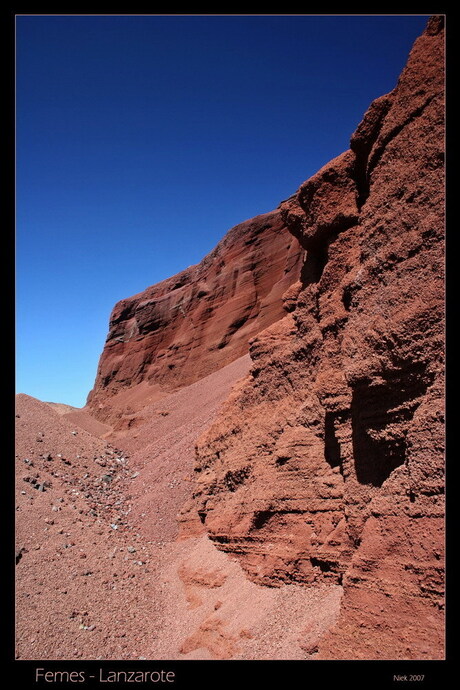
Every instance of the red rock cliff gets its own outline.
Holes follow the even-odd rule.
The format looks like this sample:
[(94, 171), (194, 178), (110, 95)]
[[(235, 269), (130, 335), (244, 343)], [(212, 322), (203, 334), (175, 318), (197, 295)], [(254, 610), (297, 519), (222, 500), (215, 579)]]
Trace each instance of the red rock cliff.
[(331, 581), (344, 584), (341, 619), (318, 648), (321, 658), (443, 658), (444, 434), (443, 419), (444, 189), (443, 20), (435, 16), (415, 44), (395, 90), (373, 102), (351, 140), (351, 149), (324, 167), (280, 207), (280, 217), (307, 252), (298, 283), (292, 287), (286, 305), (288, 314), (251, 340), (252, 371), (227, 403), (219, 419), (198, 442), (195, 497), (182, 514), (184, 533), (204, 528), (217, 547), (237, 557), (251, 579), (270, 586), (293, 581), (304, 583)]
[(95, 384), (87, 403), (100, 418), (111, 418), (111, 403), (115, 394), (144, 382), (171, 390), (191, 383), (228, 364), (247, 352), (250, 338), (284, 315), (281, 296), (298, 277), (304, 251), (286, 228), (278, 209), (242, 223), (231, 230), (210, 254), (200, 263), (132, 297), (119, 302), (111, 313), (109, 334), (100, 360)]

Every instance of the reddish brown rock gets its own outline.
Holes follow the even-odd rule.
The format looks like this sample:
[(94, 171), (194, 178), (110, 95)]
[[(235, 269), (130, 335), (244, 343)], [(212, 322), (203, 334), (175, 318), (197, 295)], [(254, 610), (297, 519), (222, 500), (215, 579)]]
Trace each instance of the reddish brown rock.
[(280, 211), (276, 211), (255, 217), (233, 228), (209, 255), (199, 264), (128, 299), (124, 299), (115, 306), (110, 319), (110, 330), (100, 361), (95, 385), (88, 399), (90, 409), (102, 419), (114, 419), (114, 409), (122, 407), (126, 412), (137, 407), (122, 394), (142, 382), (141, 406), (146, 396), (159, 389), (172, 390), (194, 382), (230, 363), (247, 352), (250, 338), (284, 315), (281, 296), (298, 276), (303, 252), (282, 221)]
[(307, 252), (299, 281), (285, 295), (287, 315), (251, 340), (252, 373), (229, 399), (219, 419), (199, 440), (197, 451), (197, 485), (193, 500), (183, 509), (183, 532), (201, 526), (220, 549), (237, 557), (251, 579), (262, 584), (330, 582), (344, 583), (341, 618), (317, 647), (321, 658), (443, 658), (443, 578), (444, 514), (443, 413), (444, 277), (444, 130), (443, 77), (444, 51), (442, 18), (434, 17), (415, 44), (395, 90), (374, 102), (351, 140), (351, 149), (328, 164), (279, 207), (282, 219)]

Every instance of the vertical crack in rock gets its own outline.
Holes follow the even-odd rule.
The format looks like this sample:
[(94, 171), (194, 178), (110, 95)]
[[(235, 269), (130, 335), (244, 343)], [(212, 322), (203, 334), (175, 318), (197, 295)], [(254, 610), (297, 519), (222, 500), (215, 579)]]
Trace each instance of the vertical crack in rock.
[(357, 129), (352, 136), (350, 142), (350, 147), (355, 155), (355, 160), (354, 177), (357, 189), (357, 206), (360, 211), (369, 195), (369, 183), (368, 160), (370, 154), (373, 146), (379, 134), (382, 123), (391, 106), (393, 98), (393, 92), (374, 100)]
[(317, 284), (320, 280), (328, 259), (328, 249), (327, 245), (321, 245), (317, 249), (308, 251), (306, 258), (301, 270), (301, 280), (303, 287), (313, 284)]
[(326, 412), (325, 417), (324, 448), (325, 459), (332, 468), (338, 467), (342, 473), (342, 464), (340, 450), (340, 444), (337, 438), (335, 430), (334, 421), (335, 415), (330, 412)]

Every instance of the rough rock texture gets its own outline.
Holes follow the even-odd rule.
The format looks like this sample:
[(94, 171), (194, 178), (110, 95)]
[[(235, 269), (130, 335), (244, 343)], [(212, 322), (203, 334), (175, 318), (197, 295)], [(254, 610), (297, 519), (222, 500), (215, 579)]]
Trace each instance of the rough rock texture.
[(220, 549), (238, 558), (252, 580), (274, 587), (284, 582), (344, 584), (344, 596), (339, 621), (318, 646), (321, 658), (442, 658), (444, 653), (443, 582), (444, 510), (443, 417), (444, 191), (443, 18), (433, 17), (416, 43), (394, 91), (374, 101), (351, 140), (351, 149), (326, 165), (279, 208), (282, 219), (307, 252), (298, 283), (290, 288), (284, 299), (288, 314), (251, 340), (250, 352), (253, 363), (250, 375), (231, 396), (218, 420), (200, 439), (197, 450), (197, 489), (182, 515), (184, 534), (203, 529)]
[(95, 385), (88, 398), (89, 408), (103, 420), (114, 420), (113, 408), (121, 407), (129, 411), (124, 396), (114, 401), (114, 395), (137, 384), (148, 383), (154, 388), (172, 390), (196, 381), (247, 353), (250, 338), (284, 315), (281, 295), (297, 279), (303, 255), (302, 249), (285, 227), (280, 210), (255, 217), (233, 228), (209, 255), (200, 263), (116, 305), (110, 319), (110, 330), (100, 361)]

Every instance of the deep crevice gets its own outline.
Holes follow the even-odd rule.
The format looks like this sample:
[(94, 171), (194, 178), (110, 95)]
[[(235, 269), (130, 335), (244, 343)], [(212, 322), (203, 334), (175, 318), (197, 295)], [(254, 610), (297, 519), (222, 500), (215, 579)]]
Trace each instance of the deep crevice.
[(401, 123), (392, 128), (386, 135), (381, 142), (379, 147), (375, 149), (369, 160), (367, 168), (367, 179), (369, 180), (370, 176), (383, 154), (390, 141), (396, 137), (403, 129), (421, 115), (435, 97), (437, 94), (433, 94), (427, 98), (425, 102), (416, 109)]
[(356, 157), (355, 161), (354, 178), (357, 190), (356, 204), (359, 212), (361, 210), (369, 195), (370, 189), (369, 176), (366, 169), (368, 160), (366, 151), (366, 154), (355, 153)]
[(275, 461), (276, 463), (276, 465), (281, 466), (285, 465), (291, 458), (290, 456), (277, 456)]
[(355, 387), (352, 397), (351, 410), (353, 451), (356, 476), (359, 483), (380, 487), (393, 470), (405, 463), (407, 446), (406, 437), (410, 422), (423, 396), (431, 382), (432, 376), (427, 374), (422, 366), (415, 365), (406, 370), (387, 373), (386, 380), (375, 382), (364, 382)]
[(386, 108), (382, 111), (378, 127), (372, 139), (364, 146), (357, 146), (352, 144), (352, 148), (355, 154), (354, 178), (357, 190), (357, 195), (356, 204), (360, 212), (369, 195), (370, 191), (370, 176), (383, 154), (389, 143), (408, 125), (415, 119), (421, 115), (425, 109), (431, 102), (435, 96), (431, 95), (426, 101), (409, 115), (404, 122), (399, 124), (390, 130), (382, 140), (379, 146), (375, 149), (371, 155), (372, 148), (380, 133), (380, 127), (391, 105), (390, 101)]
[(268, 510), (263, 511), (256, 511), (253, 516), (252, 521), (252, 527), (255, 529), (261, 529), (275, 514), (276, 511)]
[(346, 286), (343, 290), (342, 298), (342, 302), (346, 311), (350, 311), (351, 305), (352, 304), (353, 292), (352, 286)]
[(326, 412), (325, 417), (325, 438), (324, 451), (325, 459), (332, 468), (337, 467), (341, 467), (341, 461), (340, 444), (336, 436), (334, 423), (335, 415), (330, 412)]
[(321, 559), (317, 557), (310, 557), (311, 566), (320, 568), (321, 572), (325, 573), (332, 572), (336, 572), (337, 567), (337, 563), (325, 559)]
[(327, 262), (328, 258), (328, 244), (317, 247), (319, 248), (308, 250), (306, 259), (302, 267), (300, 277), (303, 288), (319, 282)]

